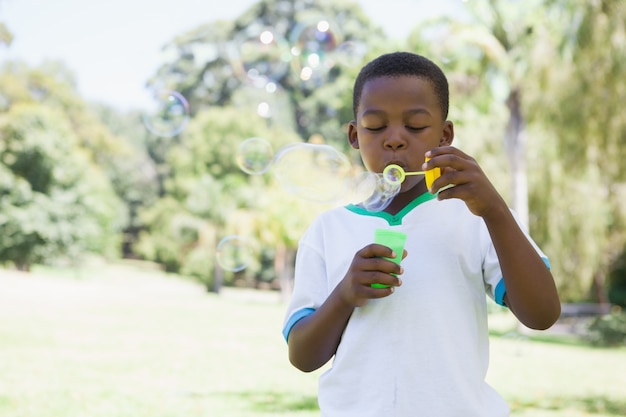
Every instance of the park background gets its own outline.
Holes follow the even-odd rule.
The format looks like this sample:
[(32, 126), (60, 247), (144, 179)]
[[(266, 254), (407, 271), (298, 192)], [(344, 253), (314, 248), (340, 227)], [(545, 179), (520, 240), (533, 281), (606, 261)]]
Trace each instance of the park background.
[[(241, 142), (260, 137), (276, 151), (293, 143), (329, 144), (358, 168), (360, 162), (345, 140), (345, 124), (352, 118), (351, 86), (361, 64), (385, 51), (410, 50), (433, 58), (449, 76), (451, 91), (450, 119), (456, 123), (456, 145), (475, 157), (507, 200), (521, 214), (535, 240), (549, 256), (563, 303), (601, 307), (598, 318), (565, 318), (553, 331), (537, 334), (516, 326), (509, 313), (491, 306), (493, 358), (489, 378), (511, 403), (516, 416), (626, 416), (626, 316), (626, 206), (626, 112), (626, 4), (620, 1), (533, 0), (467, 1), (438, 13), (427, 12), (430, 2), (388, 2), (406, 29), (390, 35), (359, 3), (288, 0), (252, 2), (230, 17), (216, 20), (197, 12), (198, 22), (164, 40), (150, 74), (112, 99), (99, 100), (81, 84), (81, 74), (59, 58), (33, 63), (12, 55), (11, 47), (29, 34), (11, 31), (10, 1), (0, 1), (0, 243), (0, 319), (1, 363), (0, 414), (12, 416), (178, 416), (315, 415), (316, 374), (301, 374), (289, 367), (280, 331), (298, 238), (314, 215), (334, 204), (293, 196), (268, 172), (244, 173), (237, 160)], [(228, 254), (245, 258), (245, 268), (223, 267), (218, 247), (225, 237), (239, 243)], [(89, 61), (123, 61), (113, 44), (94, 53), (83, 43)], [(149, 86), (175, 92), (160, 100), (134, 98)], [(104, 91), (120, 83), (119, 74), (97, 80)], [(275, 37), (269, 46), (258, 42), (258, 35), (269, 28)], [(329, 30), (319, 31), (318, 22), (328, 22)], [(172, 9), (173, 21), (184, 8)]]

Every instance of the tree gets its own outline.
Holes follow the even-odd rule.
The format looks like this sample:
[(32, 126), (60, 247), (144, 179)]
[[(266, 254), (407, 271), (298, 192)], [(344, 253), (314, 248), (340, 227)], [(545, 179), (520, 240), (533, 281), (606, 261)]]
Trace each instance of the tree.
[(16, 104), (0, 116), (0, 263), (14, 263), (19, 269), (28, 270), (33, 263), (49, 263), (62, 258), (75, 258), (88, 251), (114, 256), (116, 250), (120, 205), (103, 173), (90, 164), (84, 153), (78, 152), (76, 148), (77, 139), (63, 115), (50, 109), (34, 104)]
[(606, 302), (605, 276), (626, 241), (626, 211), (623, 203), (626, 197), (626, 169), (623, 162), (626, 155), (626, 117), (621, 109), (626, 93), (626, 81), (623, 76), (626, 71), (626, 4), (620, 1), (604, 0), (596, 2), (547, 0), (549, 21), (546, 27), (559, 28), (562, 35), (552, 40), (552, 47), (543, 49), (543, 65), (537, 69), (535, 78), (539, 87), (529, 99), (529, 117), (542, 125), (542, 131), (549, 139), (533, 152), (538, 162), (537, 176), (533, 179), (535, 194), (530, 197), (539, 207), (541, 227), (550, 250), (557, 254), (557, 268), (563, 276), (560, 287), (561, 292), (566, 299), (586, 298)]

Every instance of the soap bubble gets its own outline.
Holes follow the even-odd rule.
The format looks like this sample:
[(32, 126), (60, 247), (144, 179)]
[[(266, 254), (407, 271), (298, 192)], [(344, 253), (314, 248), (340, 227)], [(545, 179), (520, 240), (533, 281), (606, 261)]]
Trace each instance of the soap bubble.
[(259, 175), (268, 171), (271, 165), (273, 157), (273, 149), (270, 143), (265, 139), (257, 137), (251, 137), (242, 142), (238, 148), (236, 159), (238, 165), (245, 173), (253, 175)]
[(401, 186), (400, 182), (393, 183), (384, 179), (383, 174), (378, 174), (374, 174), (375, 182), (374, 190), (369, 197), (360, 203), (367, 211), (383, 211), (392, 202), (394, 197), (399, 193)]
[(229, 52), (230, 59), (233, 66), (239, 73), (241, 78), (253, 80), (262, 78), (276, 81), (283, 77), (289, 69), (292, 58), (288, 42), (277, 31), (270, 27), (264, 27), (257, 25), (251, 25), (244, 30), (234, 41), (234, 45), (230, 48)]
[(329, 203), (338, 201), (346, 197), (351, 181), (351, 164), (346, 156), (329, 145), (305, 143), (299, 143), (286, 146), (279, 150), (274, 158), (273, 173), (278, 181), (284, 189), (294, 195), (314, 202)]
[(143, 112), (142, 117), (144, 125), (149, 131), (158, 136), (165, 137), (173, 137), (180, 133), (185, 127), (189, 119), (189, 105), (185, 97), (176, 91), (164, 90), (151, 90), (147, 109)]
[(306, 21), (295, 26), (290, 35), (290, 41), (292, 45), (291, 52), (295, 58), (294, 62), (297, 63), (296, 69), (299, 73), (300, 79), (304, 82), (315, 81), (325, 75), (329, 69), (333, 67), (335, 63), (332, 57), (332, 53), (339, 43), (337, 34), (334, 30), (329, 19), (321, 18)]
[(237, 272), (244, 270), (249, 265), (253, 258), (253, 253), (247, 241), (240, 236), (235, 235), (231, 235), (223, 238), (218, 244), (216, 251), (216, 259), (221, 268), (228, 271)]

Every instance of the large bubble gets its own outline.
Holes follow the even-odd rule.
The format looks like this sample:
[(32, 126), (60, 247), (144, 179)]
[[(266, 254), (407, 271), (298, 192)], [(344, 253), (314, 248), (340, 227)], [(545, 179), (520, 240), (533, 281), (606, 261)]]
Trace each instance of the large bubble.
[(345, 198), (350, 187), (352, 170), (350, 162), (345, 155), (329, 145), (305, 143), (290, 144), (280, 149), (274, 157), (273, 172), (277, 180), (285, 190), (294, 195), (307, 200), (322, 203), (330, 203), (340, 201)]

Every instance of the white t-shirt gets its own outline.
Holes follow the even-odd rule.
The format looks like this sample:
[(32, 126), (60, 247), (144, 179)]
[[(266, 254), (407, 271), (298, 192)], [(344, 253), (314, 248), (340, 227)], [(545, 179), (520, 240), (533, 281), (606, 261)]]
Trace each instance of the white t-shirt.
[[(330, 368), (320, 378), (318, 399), (322, 416), (333, 417), (398, 417), (417, 416), (440, 417), (502, 417), (510, 415), (504, 400), (485, 382), (489, 355), (486, 302), (485, 292), (501, 305), (505, 290), (496, 253), (483, 220), (472, 214), (461, 200), (438, 200), (426, 192), (394, 217), (384, 212), (369, 212), (354, 205), (333, 209), (324, 213), (310, 226), (300, 241), (296, 261), (294, 290), (286, 314), (283, 331), (286, 340), (293, 325), (300, 319), (315, 311), (344, 277), (356, 252), (374, 241), (374, 229), (383, 228), (404, 231), (407, 235), (406, 248), (408, 255), (403, 261), (402, 285), (389, 297), (369, 301), (366, 305), (355, 309), (347, 325)], [(533, 244), (547, 264), (547, 257)]]

